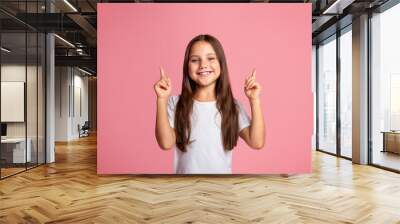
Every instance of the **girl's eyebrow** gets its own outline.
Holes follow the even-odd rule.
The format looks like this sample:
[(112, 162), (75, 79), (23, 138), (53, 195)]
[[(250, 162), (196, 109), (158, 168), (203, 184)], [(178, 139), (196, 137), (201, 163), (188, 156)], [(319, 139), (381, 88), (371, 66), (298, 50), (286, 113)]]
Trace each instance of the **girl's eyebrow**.
[[(207, 56), (211, 56), (210, 55), (214, 56), (217, 54), (213, 53), (208, 53)], [(190, 55), (189, 58), (194, 57), (201, 57), (198, 55)]]

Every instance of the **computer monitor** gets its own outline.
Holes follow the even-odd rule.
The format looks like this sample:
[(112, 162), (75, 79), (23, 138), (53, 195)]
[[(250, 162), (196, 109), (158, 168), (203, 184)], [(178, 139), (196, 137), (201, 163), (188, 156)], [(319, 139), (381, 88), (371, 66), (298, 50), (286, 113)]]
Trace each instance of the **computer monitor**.
[(1, 136), (7, 136), (7, 124), (5, 123), (1, 123)]

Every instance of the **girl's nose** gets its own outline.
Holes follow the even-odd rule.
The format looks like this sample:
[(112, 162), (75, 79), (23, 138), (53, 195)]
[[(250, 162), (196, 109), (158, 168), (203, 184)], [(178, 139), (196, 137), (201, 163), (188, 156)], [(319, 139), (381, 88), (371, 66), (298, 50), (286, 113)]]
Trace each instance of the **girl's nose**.
[(207, 68), (208, 66), (208, 64), (204, 61), (202, 61), (200, 67), (201, 68)]

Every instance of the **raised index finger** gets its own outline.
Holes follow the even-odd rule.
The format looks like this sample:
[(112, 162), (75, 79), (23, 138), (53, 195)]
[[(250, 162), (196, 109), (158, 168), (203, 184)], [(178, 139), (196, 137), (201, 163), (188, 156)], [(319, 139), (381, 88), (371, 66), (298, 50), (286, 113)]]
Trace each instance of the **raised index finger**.
[(253, 78), (255, 79), (256, 77), (256, 70), (254, 69), (253, 68), (252, 77)]
[(160, 69), (160, 77), (161, 79), (165, 79), (166, 77), (164, 70), (161, 66)]

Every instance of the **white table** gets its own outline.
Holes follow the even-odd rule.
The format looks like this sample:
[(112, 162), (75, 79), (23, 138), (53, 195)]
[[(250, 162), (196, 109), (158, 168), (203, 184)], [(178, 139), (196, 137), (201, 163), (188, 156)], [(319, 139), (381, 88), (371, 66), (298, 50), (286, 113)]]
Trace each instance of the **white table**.
[(25, 152), (25, 138), (8, 138), (4, 139), (1, 139), (2, 148), (3, 147), (13, 147), (13, 158), (12, 162), (15, 163), (20, 163), (31, 162), (31, 148), (32, 142), (30, 138), (27, 138), (27, 146), (26, 155)]

